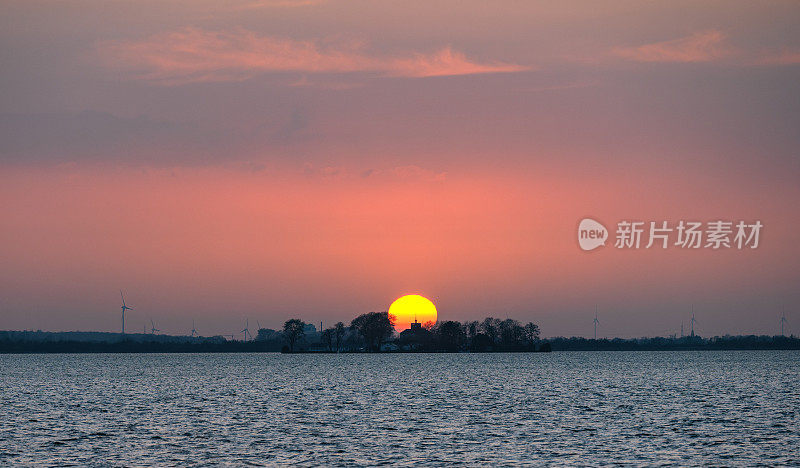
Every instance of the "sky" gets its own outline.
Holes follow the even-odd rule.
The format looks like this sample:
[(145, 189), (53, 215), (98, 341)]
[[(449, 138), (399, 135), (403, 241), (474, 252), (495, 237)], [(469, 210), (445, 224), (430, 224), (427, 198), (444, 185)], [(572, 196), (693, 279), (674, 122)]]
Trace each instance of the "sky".
[[(370, 311), (382, 311), (403, 294), (421, 294), (436, 303), (440, 320), (472, 320), (492, 316), (539, 323), (544, 336), (592, 336), (596, 307), (599, 337), (663, 336), (688, 330), (693, 307), (699, 335), (776, 334), (784, 312), (787, 334), (800, 328), (800, 210), (800, 6), (794, 1), (565, 2), (244, 0), (229, 1), (7, 1), (0, 8), (0, 329), (119, 331), (121, 289), (132, 309), (125, 317), (129, 333), (153, 322), (163, 333), (188, 334), (193, 319), (201, 335), (234, 334), (246, 324), (275, 328), (294, 316), (325, 327)], [(586, 217), (603, 222), (613, 237), (619, 221), (760, 221), (764, 226), (756, 249), (618, 249), (612, 240), (592, 252), (579, 249), (576, 226)]]

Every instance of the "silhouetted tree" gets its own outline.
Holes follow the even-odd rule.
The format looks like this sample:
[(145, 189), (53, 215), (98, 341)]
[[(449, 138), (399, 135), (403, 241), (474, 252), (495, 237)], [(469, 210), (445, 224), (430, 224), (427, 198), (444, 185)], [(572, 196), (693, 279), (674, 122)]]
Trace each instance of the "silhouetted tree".
[(343, 341), (343, 348), (350, 350), (356, 350), (364, 345), (364, 341), (360, 334), (348, 328)]
[(546, 342), (542, 344), (539, 351), (544, 352), (551, 352), (552, 350), (550, 343)]
[(394, 331), (395, 317), (385, 312), (371, 312), (357, 317), (351, 322), (350, 328), (358, 332), (365, 340), (369, 349), (376, 351), (380, 351), (382, 342), (391, 337)]
[(480, 328), (480, 323), (477, 321), (471, 321), (464, 324), (465, 333), (468, 339), (472, 340), (479, 332)]
[(540, 332), (539, 326), (529, 321), (524, 327), (524, 336), (529, 350), (533, 350), (535, 343), (539, 340)]
[(333, 351), (333, 341), (335, 330), (332, 328), (328, 328), (321, 332), (321, 338), (323, 343), (327, 344), (328, 351)]
[(499, 333), (500, 320), (495, 318), (490, 317), (486, 317), (481, 324), (481, 331), (487, 336), (488, 336), (492, 343), (496, 343), (498, 341)]
[(285, 322), (283, 329), (284, 337), (286, 340), (289, 347), (289, 351), (293, 353), (296, 342), (305, 336), (305, 332), (304, 330), (306, 325), (301, 319), (290, 319)]
[(336, 346), (336, 351), (339, 352), (341, 351), (341, 345), (343, 341), (345, 334), (346, 330), (344, 324), (341, 322), (337, 322), (334, 327), (335, 338)]
[(507, 319), (500, 322), (499, 328), (500, 332), (500, 339), (502, 347), (506, 350), (517, 350), (521, 348), (524, 341), (524, 331), (522, 326), (515, 320), (511, 319)]
[(472, 338), (471, 342), (470, 349), (477, 352), (484, 352), (488, 351), (492, 349), (494, 344), (491, 338), (487, 335), (483, 333), (478, 333)]
[(437, 335), (439, 339), (440, 346), (443, 350), (451, 352), (456, 352), (460, 350), (465, 339), (465, 335), (461, 325), (459, 322), (451, 321), (446, 321), (439, 324), (435, 329)]

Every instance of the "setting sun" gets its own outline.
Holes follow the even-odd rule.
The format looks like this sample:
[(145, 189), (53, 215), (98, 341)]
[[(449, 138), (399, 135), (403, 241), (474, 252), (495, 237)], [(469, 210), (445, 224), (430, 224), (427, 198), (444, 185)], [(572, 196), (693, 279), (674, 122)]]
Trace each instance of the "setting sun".
[(428, 299), (419, 295), (412, 294), (403, 296), (395, 300), (391, 305), (388, 312), (396, 318), (395, 329), (399, 332), (408, 329), (413, 322), (416, 321), (423, 324), (427, 322), (436, 322), (437, 318), (437, 311), (435, 305)]

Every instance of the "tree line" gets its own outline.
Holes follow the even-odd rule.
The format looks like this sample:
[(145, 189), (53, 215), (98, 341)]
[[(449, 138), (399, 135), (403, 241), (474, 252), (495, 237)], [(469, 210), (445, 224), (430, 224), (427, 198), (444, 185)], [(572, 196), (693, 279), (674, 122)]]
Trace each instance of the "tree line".
[(282, 351), (291, 353), (301, 351), (356, 352), (404, 351), (445, 352), (550, 351), (549, 344), (540, 342), (540, 328), (532, 322), (524, 324), (512, 319), (500, 319), (488, 317), (481, 321), (460, 322), (456, 321), (429, 322), (395, 334), (395, 317), (385, 312), (370, 312), (357, 316), (347, 326), (343, 321), (312, 335), (306, 332), (308, 326), (303, 320), (295, 318), (287, 320), (280, 332), (267, 329), (260, 329), (256, 340), (280, 340), (284, 342)]
[(800, 350), (800, 338), (795, 336), (741, 335), (733, 336), (729, 335), (706, 338), (695, 335), (680, 337), (649, 337), (625, 339), (620, 338), (606, 339), (589, 339), (581, 337), (557, 337), (548, 339), (553, 349), (560, 351), (667, 351), (700, 350)]
[(481, 321), (428, 323), (414, 330), (409, 330), (396, 334), (385, 326), (388, 316), (378, 315), (367, 315), (346, 325), (341, 322), (319, 333), (309, 333), (304, 323), (298, 319), (287, 320), (289, 330), (260, 329), (257, 339), (248, 341), (228, 340), (222, 337), (179, 337), (141, 335), (137, 337), (115, 335), (112, 341), (82, 334), (65, 333), (0, 331), (0, 353), (198, 353), (275, 352), (283, 350), (287, 352), (364, 352), (380, 350), (389, 351), (451, 352), (462, 351), (482, 352), (501, 351), (628, 351), (733, 350), (800, 350), (800, 338), (793, 336), (759, 336), (755, 335), (704, 337), (660, 337), (625, 339), (590, 339), (579, 337), (555, 337), (543, 341), (538, 338), (538, 327), (532, 324), (522, 325), (513, 321), (490, 318)]

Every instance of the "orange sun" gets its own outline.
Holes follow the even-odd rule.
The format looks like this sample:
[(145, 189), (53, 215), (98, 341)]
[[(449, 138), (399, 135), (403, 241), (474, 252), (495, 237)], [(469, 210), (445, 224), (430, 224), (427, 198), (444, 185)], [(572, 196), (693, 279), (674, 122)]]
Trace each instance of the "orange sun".
[(422, 324), (429, 322), (436, 322), (437, 318), (437, 311), (435, 305), (429, 300), (423, 296), (411, 294), (403, 296), (395, 300), (389, 308), (388, 313), (396, 317), (395, 328), (396, 331), (401, 332), (409, 328), (411, 324), (416, 321)]

